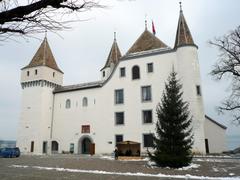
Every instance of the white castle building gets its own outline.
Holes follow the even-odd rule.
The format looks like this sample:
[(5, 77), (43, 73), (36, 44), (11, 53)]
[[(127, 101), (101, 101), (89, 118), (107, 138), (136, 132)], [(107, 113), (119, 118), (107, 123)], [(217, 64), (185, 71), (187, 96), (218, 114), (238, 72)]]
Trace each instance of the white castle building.
[(183, 85), (183, 96), (184, 100), (189, 102), (190, 113), (193, 117), (192, 128), (193, 126), (194, 140), (193, 151), (197, 153), (222, 152), (225, 148), (225, 127), (205, 115), (204, 111), (199, 67), (198, 48), (194, 42), (182, 11), (180, 11), (175, 43), (173, 48), (167, 45), (150, 32), (146, 28), (129, 50), (122, 57), (115, 37), (105, 65), (101, 70), (101, 80), (99, 81), (68, 86), (63, 86), (63, 72), (57, 65), (46, 38), (43, 41), (30, 63), (22, 69), (21, 74), (22, 98), (21, 114), (17, 141), (17, 145), (20, 149), (22, 153), (37, 154), (52, 153), (64, 153), (69, 152), (77, 154), (102, 153), (111, 153), (118, 142), (127, 141), (134, 144), (133, 142), (139, 145), (139, 152), (144, 153), (147, 149), (152, 147), (152, 136), (155, 132), (155, 122), (157, 121), (156, 110), (156, 106), (160, 102), (165, 83), (173, 67), (178, 74), (178, 77)]

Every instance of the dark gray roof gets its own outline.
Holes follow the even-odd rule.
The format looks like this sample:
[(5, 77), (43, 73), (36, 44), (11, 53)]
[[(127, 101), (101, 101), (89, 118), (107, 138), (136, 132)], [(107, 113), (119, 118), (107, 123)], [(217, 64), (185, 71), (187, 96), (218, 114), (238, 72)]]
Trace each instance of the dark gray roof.
[(227, 127), (221, 124), (209, 117), (210, 116), (205, 115), (205, 119), (206, 118), (215, 124), (224, 129), (227, 129)]
[(54, 93), (58, 93), (72, 91), (87, 89), (96, 88), (102, 87), (104, 81), (94, 81), (96, 82), (92, 82), (77, 84), (75, 85), (61, 86), (56, 87), (54, 91), (52, 92)]

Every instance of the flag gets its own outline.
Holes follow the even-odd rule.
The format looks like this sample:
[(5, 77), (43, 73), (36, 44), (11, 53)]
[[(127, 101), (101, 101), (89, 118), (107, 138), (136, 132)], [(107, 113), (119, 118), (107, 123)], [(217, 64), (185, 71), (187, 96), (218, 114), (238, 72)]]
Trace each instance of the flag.
[(154, 27), (154, 22), (152, 20), (152, 31), (154, 35), (156, 34), (155, 25)]

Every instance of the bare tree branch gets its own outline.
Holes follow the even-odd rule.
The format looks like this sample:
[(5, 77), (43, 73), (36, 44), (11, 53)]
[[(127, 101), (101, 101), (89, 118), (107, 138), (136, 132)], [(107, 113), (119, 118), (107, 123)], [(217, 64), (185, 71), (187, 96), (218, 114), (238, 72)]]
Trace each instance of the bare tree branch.
[(2, 38), (6, 38), (6, 36), (17, 35), (23, 35), (42, 32), (46, 30), (53, 31), (57, 31), (68, 28), (70, 28), (65, 25), (74, 21), (73, 19), (69, 20), (64, 20), (63, 16), (67, 14), (76, 13), (87, 11), (93, 8), (104, 8), (104, 6), (99, 4), (96, 0), (35, 0), (29, 1), (24, 5), (19, 6), (17, 0), (0, 0), (0, 41)]
[(217, 79), (215, 80), (220, 80), (224, 77), (226, 77), (230, 78), (232, 82), (231, 85), (231, 94), (228, 98), (223, 101), (221, 106), (219, 107), (218, 108), (219, 112), (230, 111), (232, 112), (233, 116), (233, 121), (240, 125), (240, 26), (237, 27), (237, 28), (228, 34), (220, 38), (216, 38), (214, 39), (216, 40), (208, 42), (212, 45), (218, 48), (219, 52), (220, 52), (219, 57), (213, 68), (212, 72), (211, 70), (211, 75)]

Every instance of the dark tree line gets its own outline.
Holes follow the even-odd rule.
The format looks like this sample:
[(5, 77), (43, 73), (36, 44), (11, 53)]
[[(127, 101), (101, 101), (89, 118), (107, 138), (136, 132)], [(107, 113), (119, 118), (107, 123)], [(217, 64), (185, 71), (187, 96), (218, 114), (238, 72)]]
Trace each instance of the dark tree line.
[(233, 121), (240, 125), (240, 27), (239, 25), (236, 29), (227, 34), (222, 37), (218, 38), (216, 38), (212, 41), (209, 43), (219, 49), (219, 53), (220, 51), (217, 62), (215, 64), (211, 73), (216, 79), (216, 80), (220, 80), (224, 78), (224, 77), (228, 78), (231, 82), (231, 94), (222, 102), (221, 106), (218, 107), (219, 112), (229, 111), (232, 113), (233, 117)]

